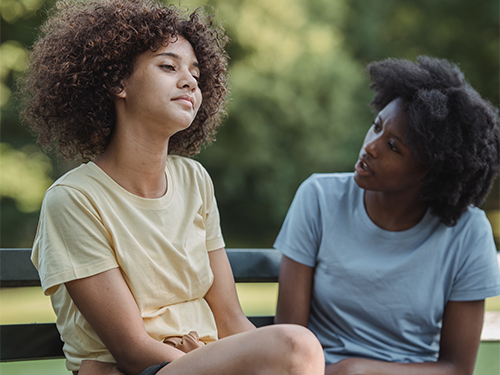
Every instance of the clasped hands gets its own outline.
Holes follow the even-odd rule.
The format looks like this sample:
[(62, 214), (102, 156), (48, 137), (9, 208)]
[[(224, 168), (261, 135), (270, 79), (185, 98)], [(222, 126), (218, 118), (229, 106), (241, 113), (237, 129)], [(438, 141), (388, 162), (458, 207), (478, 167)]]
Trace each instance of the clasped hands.
[(200, 347), (205, 346), (205, 343), (202, 341), (200, 341), (198, 333), (195, 331), (191, 331), (187, 334), (182, 336), (174, 336), (168, 337), (162, 342), (173, 347), (185, 353), (189, 352)]

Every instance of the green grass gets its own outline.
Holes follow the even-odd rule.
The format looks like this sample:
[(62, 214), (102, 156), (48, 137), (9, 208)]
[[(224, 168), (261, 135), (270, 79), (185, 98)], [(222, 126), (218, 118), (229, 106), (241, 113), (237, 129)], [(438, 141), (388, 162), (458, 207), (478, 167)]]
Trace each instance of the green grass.
[(51, 360), (29, 361), (5, 363), (0, 363), (0, 374), (3, 375), (64, 375), (71, 375), (71, 372), (68, 371), (65, 366), (65, 359), (53, 359)]
[(500, 374), (500, 341), (487, 341), (480, 344), (478, 355), (474, 372), (474, 375), (496, 375)]
[[(52, 310), (49, 297), (44, 296), (40, 288), (18, 288), (14, 289), (0, 289), (0, 324), (33, 323), (51, 322), (55, 321), (55, 315)], [(243, 310), (248, 315), (274, 315), (277, 297), (278, 287), (276, 283), (262, 284), (251, 284), (237, 284), (237, 290)], [(0, 375), (28, 375), (32, 374), (43, 375), (66, 375), (70, 374), (65, 367), (65, 359), (52, 360), (32, 361), (5, 363), (0, 363)], [(482, 342), (480, 346), (474, 375), (500, 375), (500, 341), (493, 342)], [(486, 300), (486, 309), (500, 311), (500, 296)]]

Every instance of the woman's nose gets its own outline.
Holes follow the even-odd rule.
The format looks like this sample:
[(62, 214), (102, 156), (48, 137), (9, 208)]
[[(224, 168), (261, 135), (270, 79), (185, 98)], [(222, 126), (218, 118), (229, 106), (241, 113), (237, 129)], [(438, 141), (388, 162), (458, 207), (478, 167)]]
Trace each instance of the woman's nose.
[(365, 152), (371, 156), (375, 158), (378, 156), (378, 145), (379, 137), (375, 137), (365, 142), (364, 147)]
[(181, 77), (179, 81), (179, 86), (183, 88), (186, 87), (190, 89), (190, 91), (195, 91), (198, 87), (198, 82), (190, 72), (184, 72)]

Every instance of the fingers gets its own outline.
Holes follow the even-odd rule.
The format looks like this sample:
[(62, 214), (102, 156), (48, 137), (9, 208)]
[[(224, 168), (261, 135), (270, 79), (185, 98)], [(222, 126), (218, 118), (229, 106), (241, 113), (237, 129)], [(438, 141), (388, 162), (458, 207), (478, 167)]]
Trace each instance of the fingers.
[(186, 335), (185, 336), (185, 337), (188, 336), (193, 338), (194, 340), (199, 341), (199, 336), (197, 332), (195, 331), (191, 331)]
[(195, 331), (190, 331), (188, 334), (181, 337), (175, 336), (169, 337), (164, 340), (164, 344), (165, 343), (174, 347), (186, 353), (205, 345), (205, 343), (199, 340), (199, 334)]

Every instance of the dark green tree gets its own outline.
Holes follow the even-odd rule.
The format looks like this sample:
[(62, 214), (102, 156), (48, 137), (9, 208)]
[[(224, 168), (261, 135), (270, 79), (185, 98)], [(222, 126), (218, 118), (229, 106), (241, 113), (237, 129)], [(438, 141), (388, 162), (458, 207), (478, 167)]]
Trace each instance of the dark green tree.
[[(175, 0), (177, 4), (185, 5), (191, 9), (206, 4), (213, 6), (231, 38), (229, 47), (231, 94), (228, 117), (219, 132), (217, 142), (204, 150), (198, 157), (212, 175), (220, 208), (222, 227), (229, 247), (271, 247), (297, 186), (313, 172), (352, 171), (365, 132), (374, 117), (367, 105), (371, 98), (364, 67), (368, 62), (389, 57), (414, 58), (421, 54), (443, 57), (458, 63), (475, 88), (494, 103), (499, 104), (499, 5), (497, 0), (409, 0), (405, 1), (391, 0)], [(33, 138), (19, 123), (15, 100), (10, 93), (14, 91), (14, 79), (21, 69), (26, 55), (24, 48), (32, 44), (38, 27), (56, 0), (3, 0), (0, 6), (2, 11), (0, 63), (0, 101), (2, 113), (1, 139), (2, 163), (22, 166), (7, 175), (1, 170), (1, 246), (29, 246), (34, 235), (38, 213), (32, 207), (34, 197), (48, 184), (46, 178), (55, 179), (68, 168), (68, 164), (53, 160), (51, 169), (44, 157), (32, 147)], [(499, 216), (498, 189), (494, 190), (485, 208)], [(26, 175), (35, 176), (38, 182), (26, 182)], [(32, 170), (45, 171), (39, 178)]]

